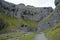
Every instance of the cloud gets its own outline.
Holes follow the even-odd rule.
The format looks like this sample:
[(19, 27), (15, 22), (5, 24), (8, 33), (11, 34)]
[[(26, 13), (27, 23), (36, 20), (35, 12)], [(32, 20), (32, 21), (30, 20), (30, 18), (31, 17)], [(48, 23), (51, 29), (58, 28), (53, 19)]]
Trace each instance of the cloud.
[(48, 6), (55, 8), (54, 1), (55, 0), (4, 0), (15, 4), (24, 3), (26, 5), (30, 5), (38, 7), (50, 7)]

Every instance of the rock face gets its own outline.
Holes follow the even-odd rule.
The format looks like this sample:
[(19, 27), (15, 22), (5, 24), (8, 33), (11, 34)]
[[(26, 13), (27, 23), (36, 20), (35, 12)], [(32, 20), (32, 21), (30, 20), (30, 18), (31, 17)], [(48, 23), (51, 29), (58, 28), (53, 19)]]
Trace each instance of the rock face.
[[(56, 7), (54, 11), (48, 15), (44, 20), (43, 18), (42, 22), (40, 21), (38, 25), (38, 29), (37, 27), (38, 30), (36, 31), (46, 30), (52, 27), (58, 23), (60, 23), (60, 19), (59, 15), (60, 17), (60, 12), (59, 8)], [(60, 0), (55, 0), (55, 5), (57, 5), (57, 1), (59, 5)]]
[(59, 4), (60, 0), (55, 0), (55, 5)]
[(51, 15), (47, 20), (40, 22), (39, 23), (38, 27), (39, 25), (38, 30), (38, 31), (45, 30), (46, 30), (52, 27), (58, 23), (60, 23), (60, 17), (59, 19), (60, 14), (60, 10), (58, 13), (57, 10), (59, 9), (54, 9), (56, 10), (52, 13), (51, 14)]
[[(52, 8), (53, 7), (39, 7), (29, 6), (31, 5), (26, 6), (23, 4), (22, 3), (17, 5), (7, 2), (3, 0), (0, 0), (0, 12), (4, 13), (9, 16), (15, 18), (13, 17), (18, 18), (27, 19), (28, 21), (28, 19), (33, 21), (38, 22), (38, 26), (37, 31), (45, 30), (50, 28), (56, 24), (60, 22), (60, 17), (59, 19), (60, 14), (60, 10), (57, 8), (56, 7), (54, 11)], [(20, 25), (20, 28), (24, 31), (30, 30), (31, 32), (32, 28), (30, 28), (26, 27), (26, 25), (22, 27)], [(55, 0), (55, 5), (59, 4), (60, 0)], [(47, 17), (47, 18), (46, 19), (46, 17)]]
[(9, 3), (5, 1), (1, 1), (0, 4), (0, 12), (2, 12), (6, 14), (11, 17), (21, 18), (22, 16), (23, 19), (27, 19), (35, 21), (40, 21), (41, 20), (48, 15), (49, 15), (49, 13), (53, 11), (52, 7), (42, 7), (42, 8), (30, 6), (26, 6), (23, 4), (22, 3), (17, 5), (10, 3)]
[(5, 2), (7, 1), (2, 1), (0, 0), (0, 12), (4, 13), (11, 17), (14, 17), (14, 13), (16, 8), (15, 7), (16, 5), (11, 3)]
[(17, 19), (19, 16), (23, 18), (23, 19), (27, 19), (35, 21), (40, 21), (41, 20), (48, 15), (50, 14), (48, 13), (50, 13), (54, 10), (50, 7), (47, 8), (47, 7), (40, 8), (36, 7), (38, 8), (34, 7), (28, 7), (26, 6), (22, 8), (19, 7), (19, 9), (17, 13), (17, 17), (18, 15)]

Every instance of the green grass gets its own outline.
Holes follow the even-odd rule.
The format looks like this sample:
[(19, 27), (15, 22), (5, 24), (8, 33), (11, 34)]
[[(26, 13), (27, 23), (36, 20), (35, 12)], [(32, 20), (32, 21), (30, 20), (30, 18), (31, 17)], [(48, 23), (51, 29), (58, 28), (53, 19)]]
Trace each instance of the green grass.
[(11, 38), (20, 37), (25, 33), (23, 32), (16, 32), (14, 33), (9, 33), (0, 35), (0, 40), (5, 39)]
[(33, 40), (37, 33), (33, 33), (29, 35), (24, 37), (21, 37), (20, 40)]
[(38, 24), (37, 22), (29, 20), (28, 19), (24, 20), (22, 18), (18, 19), (19, 23), (19, 24), (23, 24), (28, 26), (29, 27), (36, 28)]
[(37, 33), (35, 32), (30, 34), (26, 36), (22, 36), (24, 37), (21, 36), (25, 34), (25, 32), (15, 32), (17, 33), (12, 33), (4, 34), (0, 35), (0, 40), (5, 40), (9, 38), (13, 38), (20, 37), (19, 39), (22, 40), (33, 40)]
[(14, 18), (12, 18), (2, 13), (0, 13), (0, 19), (4, 20), (8, 25), (8, 27), (7, 28), (3, 28), (5, 29), (1, 31), (5, 31), (4, 30), (16, 29), (16, 27), (18, 24), (17, 20)]
[(46, 35), (49, 40), (60, 40), (60, 23), (56, 24), (58, 25), (54, 25), (56, 26), (50, 29), (46, 32)]

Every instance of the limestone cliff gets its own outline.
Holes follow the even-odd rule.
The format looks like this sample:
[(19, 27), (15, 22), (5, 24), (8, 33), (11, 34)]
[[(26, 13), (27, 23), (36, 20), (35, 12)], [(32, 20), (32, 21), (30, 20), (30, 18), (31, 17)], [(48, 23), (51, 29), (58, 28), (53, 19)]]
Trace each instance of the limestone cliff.
[(0, 12), (2, 12), (6, 14), (11, 17), (21, 18), (22, 16), (23, 19), (27, 19), (35, 21), (40, 21), (41, 20), (48, 15), (50, 14), (48, 13), (51, 13), (53, 11), (52, 7), (40, 7), (42, 8), (30, 6), (26, 6), (23, 4), (22, 3), (17, 5), (10, 3), (9, 3), (5, 1), (1, 1), (0, 4)]
[[(25, 4), (21, 4), (23, 3), (16, 5), (12, 3), (7, 2), (3, 0), (0, 0), (0, 12), (3, 13), (4, 13), (8, 16), (14, 18), (21, 19), (22, 17), (23, 20), (30, 20), (38, 23), (37, 28), (33, 30), (42, 31), (40, 30), (45, 30), (50, 28), (58, 23), (60, 23), (60, 17), (59, 19), (60, 13), (60, 12), (59, 8), (56, 7), (53, 11), (52, 7), (36, 7), (28, 5), (26, 7)], [(20, 27), (21, 26), (23, 25), (21, 23), (19, 26), (23, 31), (24, 30), (28, 30), (28, 28), (26, 27)], [(55, 5), (57, 6), (58, 5), (60, 1), (59, 0), (55, 0)], [(26, 21), (22, 22), (24, 23)], [(30, 22), (28, 21), (27, 21), (28, 23)], [(33, 29), (31, 28), (30, 28), (31, 30)], [(32, 24), (32, 23), (31, 22), (31, 24)], [(28, 24), (28, 26), (29, 26), (29, 25)]]

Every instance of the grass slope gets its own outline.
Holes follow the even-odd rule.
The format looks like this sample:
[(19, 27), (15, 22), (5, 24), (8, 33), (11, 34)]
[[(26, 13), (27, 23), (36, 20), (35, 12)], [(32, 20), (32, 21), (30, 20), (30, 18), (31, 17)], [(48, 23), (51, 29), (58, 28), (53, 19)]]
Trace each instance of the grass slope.
[(56, 26), (50, 29), (46, 32), (46, 36), (47, 36), (49, 40), (60, 40), (60, 23), (56, 24), (58, 25), (54, 25)]
[(21, 39), (19, 40), (33, 40), (37, 33), (35, 33), (35, 32), (27, 36), (19, 38)]
[(9, 38), (21, 37), (24, 33), (22, 32), (18, 32), (14, 33), (4, 34), (0, 35), (0, 40), (5, 40)]
[(28, 27), (36, 28), (38, 23), (27, 19), (28, 20), (23, 20), (21, 17), (20, 19), (12, 18), (8, 16), (3, 13), (0, 13), (0, 19), (4, 20), (8, 25), (8, 27), (6, 28), (4, 28), (3, 32), (4, 30), (17, 29), (17, 26), (20, 25), (25, 24), (23, 25), (28, 25)]
[(27, 25), (29, 27), (36, 28), (38, 24), (39, 23), (26, 19), (27, 20), (23, 20), (21, 17), (19, 20), (18, 18), (18, 23), (21, 24)]
[(18, 32), (14, 33), (4, 34), (0, 35), (0, 40), (6, 40), (10, 38), (15, 38), (19, 37), (19, 40), (33, 40), (37, 33), (34, 32), (28, 35), (24, 36), (22, 35), (25, 35), (25, 32)]
[(6, 28), (3, 29), (5, 30), (16, 29), (17, 24), (18, 24), (16, 19), (14, 18), (12, 18), (2, 13), (0, 13), (0, 19), (4, 20), (8, 25), (8, 27)]
[[(21, 17), (20, 19), (12, 18), (8, 16), (3, 13), (0, 13), (0, 19), (4, 20), (4, 23), (5, 21), (8, 25), (8, 27), (7, 27), (2, 30), (0, 30), (0, 32), (7, 30), (15, 29), (16, 30), (18, 25), (25, 24), (23, 25), (28, 25), (29, 27), (36, 28), (37, 26), (37, 22), (36, 22), (29, 20), (23, 20)], [(12, 33), (4, 34), (0, 35), (0, 40), (6, 40), (8, 38), (20, 37), (20, 36), (24, 34), (25, 33), (19, 32), (15, 32), (17, 33)], [(28, 36), (29, 39), (35, 36), (34, 35), (34, 34)], [(26, 39), (27, 40), (27, 36)], [(24, 37), (24, 39), (25, 39), (25, 38)], [(22, 40), (22, 39), (21, 38), (21, 40)]]

